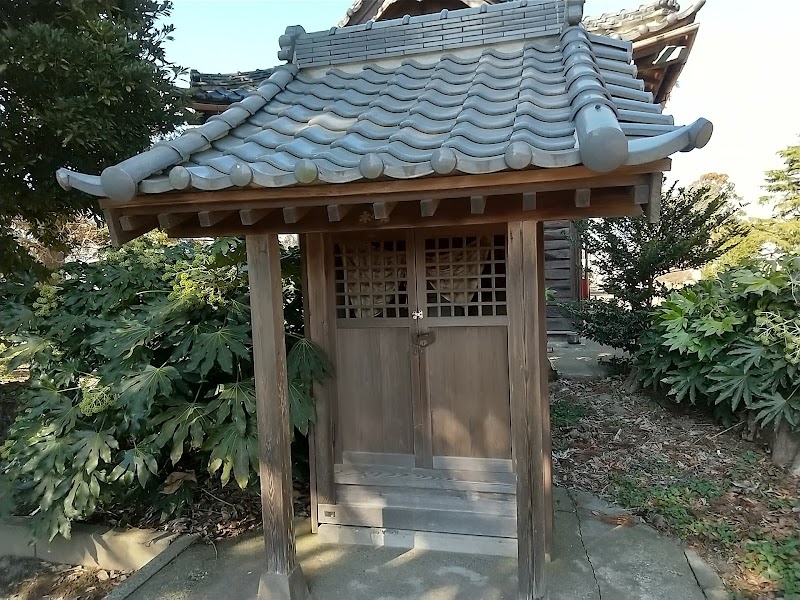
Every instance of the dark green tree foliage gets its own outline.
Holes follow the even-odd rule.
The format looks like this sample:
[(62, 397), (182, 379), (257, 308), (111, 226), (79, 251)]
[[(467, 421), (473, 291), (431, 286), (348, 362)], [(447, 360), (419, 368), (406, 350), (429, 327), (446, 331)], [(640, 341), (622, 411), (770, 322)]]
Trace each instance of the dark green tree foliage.
[(776, 261), (761, 260), (731, 269), (712, 280), (704, 280), (693, 286), (671, 294), (654, 312), (653, 325), (643, 339), (637, 362), (647, 385), (665, 385), (676, 401), (707, 404), (714, 408), (718, 416), (728, 418), (745, 408), (755, 411), (758, 422), (777, 426), (782, 422), (800, 430), (800, 255), (787, 255)]
[[(143, 238), (104, 254), (96, 264), (69, 263), (46, 284), (23, 276), (0, 285), (0, 334), (13, 360), (10, 367), (29, 363), (32, 375), (22, 394), (19, 414), (2, 449), (0, 477), (10, 477), (22, 513), (35, 512), (39, 535), (69, 535), (72, 520), (88, 518), (95, 510), (137, 504), (163, 506), (165, 515), (177, 509), (184, 495), (174, 493), (184, 473), (220, 477), (223, 486), (233, 479), (241, 488), (257, 482), (258, 455), (249, 300), (243, 241), (223, 238), (210, 245), (185, 242), (170, 246), (164, 240)], [(287, 339), (292, 426), (304, 434), (315, 417), (311, 386), (331, 373), (329, 364), (317, 348), (301, 336), (298, 249), (283, 248), (284, 292), (288, 318)]]
[(11, 234), (12, 221), (19, 218), (29, 225), (31, 234), (50, 246), (59, 247), (58, 222), (94, 210), (95, 204), (87, 195), (62, 190), (56, 182), (55, 171), (62, 166), (90, 173), (99, 173), (107, 166), (119, 162), (149, 146), (153, 136), (168, 133), (185, 120), (185, 97), (171, 84), (175, 69), (165, 58), (162, 43), (172, 33), (172, 26), (157, 23), (170, 13), (171, 3), (151, 0), (4, 0), (0, 5), (0, 273), (8, 273), (28, 265), (30, 259)]
[(730, 202), (727, 193), (709, 194), (708, 188), (678, 188), (674, 186), (663, 195), (660, 222), (653, 224), (642, 218), (629, 217), (584, 221), (579, 224), (581, 240), (592, 256), (594, 272), (601, 277), (603, 289), (614, 297), (610, 300), (593, 299), (568, 307), (580, 333), (600, 343), (632, 352), (638, 350), (640, 337), (649, 325), (649, 313), (655, 300), (667, 294), (666, 286), (655, 279), (672, 271), (699, 268), (720, 256), (731, 247), (731, 240), (744, 234), (747, 229), (739, 220), (737, 207)]
[(764, 188), (770, 193), (761, 199), (761, 203), (773, 205), (775, 216), (780, 219), (800, 219), (800, 145), (786, 147), (777, 154), (784, 160), (785, 168), (773, 170), (766, 172), (766, 184)]

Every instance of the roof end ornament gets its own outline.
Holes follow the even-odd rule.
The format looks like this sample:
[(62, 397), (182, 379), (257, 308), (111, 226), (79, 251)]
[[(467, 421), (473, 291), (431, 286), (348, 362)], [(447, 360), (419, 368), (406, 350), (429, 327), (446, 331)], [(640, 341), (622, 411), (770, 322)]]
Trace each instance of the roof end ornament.
[(280, 36), (279, 40), (280, 50), (277, 55), (279, 60), (283, 60), (290, 63), (293, 63), (295, 59), (295, 55), (296, 45), (299, 37), (306, 32), (303, 27), (299, 25), (287, 27), (284, 34)]
[(566, 0), (565, 5), (565, 19), (567, 26), (578, 25), (582, 20), (585, 0)]

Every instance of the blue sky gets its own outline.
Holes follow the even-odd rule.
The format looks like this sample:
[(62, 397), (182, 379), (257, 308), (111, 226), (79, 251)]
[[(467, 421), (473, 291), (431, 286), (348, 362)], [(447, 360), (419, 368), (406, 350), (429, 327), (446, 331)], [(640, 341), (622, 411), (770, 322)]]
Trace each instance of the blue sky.
[[(796, 0), (709, 0), (699, 14), (700, 32), (689, 62), (666, 108), (679, 123), (688, 123), (701, 116), (710, 119), (715, 125), (714, 136), (706, 149), (675, 157), (671, 177), (687, 184), (706, 172), (722, 172), (730, 175), (740, 193), (748, 201), (755, 202), (761, 194), (764, 170), (781, 166), (775, 152), (788, 145), (797, 143), (800, 132), (800, 60), (797, 51), (797, 24), (800, 20), (800, 2)], [(233, 72), (277, 65), (278, 38), (287, 26), (300, 24), (308, 31), (325, 30), (339, 22), (352, 0), (175, 0), (171, 20), (176, 27), (175, 40), (167, 44), (167, 56), (177, 64), (207, 72)], [(587, 0), (585, 14), (592, 15), (638, 6), (647, 0)], [(693, 0), (681, 0), (681, 5), (688, 5)]]

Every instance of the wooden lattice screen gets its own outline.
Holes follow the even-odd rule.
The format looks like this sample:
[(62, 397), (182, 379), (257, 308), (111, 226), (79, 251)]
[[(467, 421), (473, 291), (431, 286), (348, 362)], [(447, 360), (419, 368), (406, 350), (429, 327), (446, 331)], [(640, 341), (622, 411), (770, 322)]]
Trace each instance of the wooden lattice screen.
[(405, 240), (384, 240), (380, 241), (359, 241), (336, 244), (335, 261), (336, 311), (338, 319), (379, 318), (407, 318), (409, 314), (409, 304), (407, 290), (407, 244)]
[(506, 243), (504, 235), (482, 235), (433, 238), (425, 240), (425, 280), (427, 317), (499, 316), (506, 315)]

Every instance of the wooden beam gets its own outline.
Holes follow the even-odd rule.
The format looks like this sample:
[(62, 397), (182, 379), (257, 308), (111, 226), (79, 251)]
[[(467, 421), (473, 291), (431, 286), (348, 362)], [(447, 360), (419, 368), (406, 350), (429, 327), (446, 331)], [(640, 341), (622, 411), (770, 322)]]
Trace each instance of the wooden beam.
[(650, 183), (649, 200), (644, 209), (648, 222), (653, 223), (658, 223), (660, 219), (663, 178), (663, 173), (657, 172), (650, 175)]
[(290, 433), (284, 328), (283, 302), (279, 242), (276, 234), (248, 235), (246, 241), (251, 303), (251, 313), (260, 467), (260, 485), (265, 547), (266, 569), (260, 580), (258, 598), (279, 597), (294, 600), (306, 599), (308, 591), (296, 557), (293, 523), (293, 492), (291, 476)]
[(422, 217), (433, 217), (440, 203), (440, 199), (424, 199), (420, 201), (420, 212)]
[(160, 213), (158, 216), (158, 221), (160, 228), (166, 230), (178, 227), (193, 219), (195, 215), (191, 213)]
[(504, 201), (487, 203), (485, 214), (476, 215), (470, 214), (469, 199), (460, 199), (441, 205), (433, 217), (421, 218), (415, 204), (402, 202), (393, 213), (391, 220), (361, 220), (347, 219), (342, 225), (328, 220), (324, 211), (314, 212), (296, 224), (289, 226), (282, 221), (266, 219), (254, 226), (248, 227), (226, 223), (219, 224), (213, 230), (199, 227), (180, 227), (169, 233), (176, 237), (207, 237), (211, 230), (215, 236), (234, 235), (245, 235), (256, 232), (295, 233), (358, 231), (369, 231), (434, 226), (464, 226), (534, 219), (545, 220), (561, 220), (603, 217), (638, 216), (642, 214), (641, 207), (633, 203), (628, 190), (604, 190), (603, 194), (595, 193), (595, 199), (589, 208), (575, 208), (572, 202), (573, 192), (559, 192), (551, 199), (539, 194), (537, 202), (539, 208), (535, 211), (523, 211), (518, 202)]
[(212, 227), (229, 217), (235, 212), (233, 211), (202, 211), (198, 213), (198, 219), (201, 227)]
[(328, 205), (327, 208), (328, 220), (331, 222), (339, 222), (350, 212), (354, 205), (338, 205), (334, 204), (332, 205)]
[(119, 223), (122, 230), (126, 232), (133, 232), (147, 228), (147, 230), (153, 229), (158, 223), (157, 219), (150, 215), (124, 215), (119, 218)]
[(547, 551), (547, 514), (545, 484), (546, 472), (544, 457), (544, 400), (541, 395), (546, 388), (548, 372), (544, 367), (547, 360), (546, 331), (542, 316), (545, 310), (544, 285), (544, 236), (543, 223), (534, 220), (508, 223), (508, 247), (507, 270), (509, 318), (509, 369), (512, 433), (517, 485), (517, 522), (519, 599), (538, 600), (546, 597), (545, 567)]
[(297, 223), (309, 212), (311, 207), (297, 207), (294, 206), (290, 207), (285, 207), (282, 209), (284, 222), (288, 224), (292, 224)]
[(269, 208), (262, 208), (260, 209), (243, 209), (239, 211), (241, 223), (246, 226), (251, 226), (256, 224), (275, 209)]
[(384, 220), (388, 219), (393, 211), (396, 207), (397, 203), (395, 202), (377, 202), (373, 204), (373, 215), (376, 220)]
[(473, 214), (482, 214), (485, 212), (487, 201), (487, 196), (472, 196), (470, 199), (470, 212)]
[(629, 177), (656, 172), (670, 171), (671, 159), (666, 159), (648, 164), (622, 167), (610, 174), (600, 175), (584, 167), (571, 167), (548, 169), (532, 169), (491, 174), (436, 177), (329, 185), (302, 186), (279, 188), (257, 188), (220, 190), (215, 192), (201, 191), (138, 195), (133, 202), (119, 203), (106, 198), (99, 200), (103, 208), (171, 206), (193, 204), (224, 203), (230, 205), (235, 202), (271, 202), (273, 208), (281, 202), (295, 206), (308, 205), (326, 205), (334, 203), (372, 203), (376, 197), (387, 198), (391, 195), (391, 201), (416, 200), (423, 198), (449, 198), (535, 191), (553, 191), (580, 188), (595, 188), (619, 185), (632, 185)]
[(591, 189), (585, 188), (580, 189), (576, 189), (575, 192), (574, 203), (576, 208), (588, 208), (591, 203)]
[(532, 211), (536, 210), (537, 206), (537, 196), (536, 192), (528, 192), (523, 194), (523, 211)]
[[(305, 234), (300, 236), (305, 333), (309, 340), (316, 344), (332, 362), (336, 359), (335, 305), (332, 301), (333, 271), (328, 262), (332, 255), (332, 244), (327, 234)], [(314, 381), (313, 390), (316, 413), (316, 420), (309, 432), (311, 477), (312, 529), (316, 531), (319, 521), (318, 504), (335, 504), (333, 428), (333, 408), (336, 404), (336, 381), (332, 376), (321, 383)]]
[(650, 185), (638, 185), (633, 187), (633, 200), (635, 204), (640, 205), (644, 205), (649, 203), (650, 199)]

